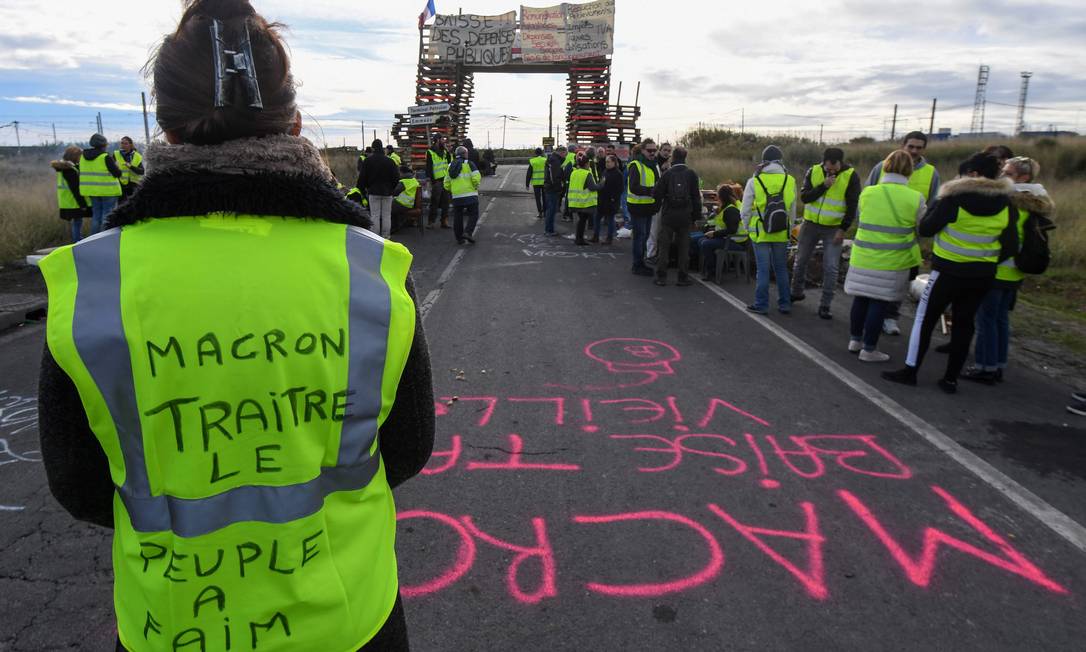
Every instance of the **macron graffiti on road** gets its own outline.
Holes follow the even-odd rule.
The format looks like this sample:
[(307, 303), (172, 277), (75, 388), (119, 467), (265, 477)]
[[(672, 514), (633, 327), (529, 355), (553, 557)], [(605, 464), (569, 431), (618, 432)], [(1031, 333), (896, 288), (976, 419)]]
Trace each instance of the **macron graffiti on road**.
[[(531, 605), (558, 598), (562, 590), (616, 598), (651, 598), (727, 583), (728, 547), (748, 546), (744, 560), (761, 559), (811, 600), (826, 601), (848, 590), (826, 574), (827, 557), (839, 562), (866, 545), (918, 591), (938, 583), (940, 564), (960, 564), (963, 557), (1059, 596), (1070, 593), (950, 490), (916, 473), (888, 439), (871, 432), (793, 432), (743, 408), (736, 397), (711, 396), (695, 400), (645, 392), (676, 376), (683, 357), (677, 348), (657, 339), (611, 338), (586, 344), (583, 355), (613, 382), (578, 386), (547, 384), (548, 392), (537, 395), (440, 396), (435, 404), (440, 439), (422, 475), (435, 483), (450, 477), (483, 483), (499, 474), (512, 474), (526, 487), (547, 487), (559, 478), (585, 475), (609, 484), (652, 482), (675, 473), (698, 481), (690, 487), (708, 487), (709, 495), (690, 494), (687, 508), (665, 510), (648, 502), (625, 501), (611, 510), (580, 511), (574, 506), (559, 514), (507, 514), (500, 520), (466, 512), (418, 508), (399, 513), (403, 528), (431, 542), (432, 565), (404, 572), (402, 594), (409, 598), (424, 598), (452, 588), (468, 576), (502, 574), (505, 594), (518, 603)], [(874, 483), (891, 483), (909, 493), (911, 509), (903, 513), (866, 492)], [(752, 512), (750, 500), (730, 499), (741, 482), (776, 495), (772, 513)], [(602, 547), (613, 552), (586, 559), (551, 539), (555, 529), (563, 530), (562, 540), (613, 542)], [(553, 450), (541, 450), (542, 437), (521, 426), (505, 429), (505, 424), (536, 424), (547, 431), (551, 448), (555, 433), (570, 443)], [(809, 493), (810, 497), (785, 498), (782, 488)], [(604, 451), (605, 455), (576, 455), (586, 448)]]

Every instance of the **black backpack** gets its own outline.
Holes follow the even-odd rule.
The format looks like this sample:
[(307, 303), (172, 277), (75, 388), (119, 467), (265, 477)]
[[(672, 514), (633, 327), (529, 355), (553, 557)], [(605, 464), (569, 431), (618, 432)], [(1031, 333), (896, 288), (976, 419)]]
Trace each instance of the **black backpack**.
[(1024, 225), (1024, 232), (1019, 252), (1014, 259), (1016, 267), (1022, 272), (1029, 274), (1040, 274), (1045, 272), (1049, 265), (1051, 256), (1049, 240), (1049, 232), (1057, 227), (1047, 216), (1031, 212)]
[(690, 193), (689, 175), (685, 173), (688, 168), (682, 167), (673, 167), (668, 174), (668, 183), (665, 207), (669, 213), (689, 213), (692, 208)]
[(784, 196), (784, 191), (788, 183), (788, 176), (784, 178), (781, 188), (776, 193), (770, 193), (760, 178), (760, 174), (754, 177), (761, 186), (766, 196), (766, 203), (765, 210), (761, 214), (762, 230), (767, 233), (776, 233), (788, 230), (789, 226), (788, 208)]

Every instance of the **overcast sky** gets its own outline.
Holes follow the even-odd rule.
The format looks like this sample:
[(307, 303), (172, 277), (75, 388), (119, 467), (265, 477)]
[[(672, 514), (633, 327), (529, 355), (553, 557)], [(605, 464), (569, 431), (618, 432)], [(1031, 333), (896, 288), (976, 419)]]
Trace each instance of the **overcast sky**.
[[(623, 81), (623, 103), (632, 103), (635, 84), (641, 81), (642, 128), (646, 135), (673, 138), (700, 122), (764, 132), (817, 136), (821, 124), (828, 142), (859, 135), (888, 136), (894, 103), (899, 105), (897, 132), (927, 128), (932, 98), (939, 98), (935, 126), (968, 131), (979, 63), (991, 66), (985, 130), (1010, 132), (1013, 128), (1021, 71), (1032, 71), (1026, 120), (1028, 128), (1086, 130), (1086, 17), (1081, 0), (954, 0), (913, 0), (899, 5), (857, 0), (779, 1), (754, 5), (688, 0), (617, 0), (611, 101)], [(95, 114), (101, 111), (106, 134), (112, 141), (125, 134), (143, 140), (140, 92), (150, 90), (138, 71), (162, 36), (176, 26), (182, 3), (173, 1), (2, 0), (0, 10), (0, 125), (18, 120), (24, 145), (51, 141), (54, 124), (59, 140), (86, 140), (95, 128)], [(291, 27), (286, 34), (309, 138), (330, 146), (361, 143), (361, 121), (383, 139), (396, 113), (413, 103), (418, 42), (417, 19), (425, 0), (253, 0), (258, 11)], [(537, 144), (546, 133), (548, 97), (554, 94), (556, 122), (563, 121), (565, 77), (544, 75), (477, 74), (470, 134), (477, 145), (501, 145), (503, 113), (519, 118), (507, 123), (507, 145)], [(520, 8), (517, 3), (498, 0), (435, 1), (439, 13), (497, 14)], [(13, 127), (0, 128), (0, 144), (16, 144)]]

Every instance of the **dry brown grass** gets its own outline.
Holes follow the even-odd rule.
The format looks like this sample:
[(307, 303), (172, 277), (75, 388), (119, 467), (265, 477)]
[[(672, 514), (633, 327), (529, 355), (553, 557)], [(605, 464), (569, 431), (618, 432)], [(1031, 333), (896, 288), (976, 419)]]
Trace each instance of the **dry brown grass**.
[(0, 265), (20, 258), (37, 249), (68, 242), (68, 222), (59, 219), (56, 200), (55, 173), (49, 166), (49, 156), (39, 153), (13, 158), (0, 159)]

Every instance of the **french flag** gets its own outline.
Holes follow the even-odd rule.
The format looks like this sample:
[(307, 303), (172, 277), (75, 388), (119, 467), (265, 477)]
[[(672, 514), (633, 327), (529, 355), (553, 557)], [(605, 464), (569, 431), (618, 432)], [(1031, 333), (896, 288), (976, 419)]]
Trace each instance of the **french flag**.
[(428, 0), (428, 1), (423, 11), (419, 16), (419, 24), (418, 22), (419, 29), (422, 29), (426, 21), (435, 16), (436, 12), (434, 0)]

